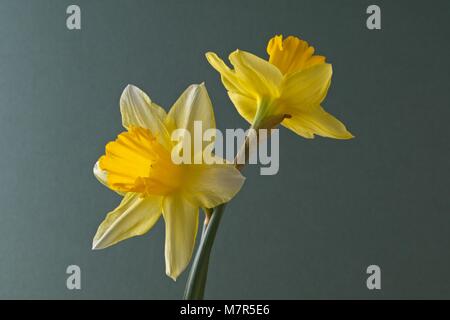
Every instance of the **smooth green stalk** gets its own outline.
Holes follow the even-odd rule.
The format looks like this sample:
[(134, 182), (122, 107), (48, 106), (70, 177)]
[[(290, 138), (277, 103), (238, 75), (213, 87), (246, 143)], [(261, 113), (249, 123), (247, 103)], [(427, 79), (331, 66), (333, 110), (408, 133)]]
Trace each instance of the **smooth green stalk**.
[[(227, 203), (225, 203), (215, 208), (211, 211), (210, 209), (205, 210), (205, 221), (203, 228), (199, 246), (195, 254), (185, 288), (183, 299), (188, 300), (202, 300), (204, 296), (204, 292), (207, 278), (210, 254), (219, 225), (221, 219)], [(242, 148), (244, 153), (247, 158), (249, 142), (247, 137)], [(235, 161), (235, 165), (238, 170), (242, 170), (243, 164), (236, 163), (236, 157)]]
[(222, 215), (224, 211), (226, 204), (222, 204), (215, 209), (207, 225), (205, 223), (199, 247), (194, 258), (190, 273), (187, 282), (183, 299), (188, 300), (202, 300), (204, 296), (204, 291), (206, 283), (207, 277), (210, 254)]
[[(206, 214), (205, 221), (199, 246), (197, 250), (190, 270), (183, 298), (186, 300), (199, 300), (203, 299), (206, 284), (208, 269), (210, 255), (213, 244), (218, 228), (221, 219), (227, 203), (217, 206), (213, 211), (205, 211)], [(271, 104), (267, 101), (261, 101), (259, 105), (258, 111), (251, 129), (255, 130), (258, 138), (258, 129), (263, 128), (270, 129), (278, 125), (287, 115), (283, 115), (269, 116)], [(244, 143), (240, 148), (243, 153), (246, 160), (249, 156), (249, 136), (247, 136)], [(244, 164), (237, 163), (239, 152), (235, 159), (235, 165), (238, 170), (243, 170)]]
[[(211, 211), (205, 209), (205, 221), (199, 246), (195, 254), (187, 281), (184, 294), (183, 299), (188, 300), (202, 300), (204, 296), (204, 292), (207, 278), (210, 254), (222, 215), (227, 204), (225, 203), (215, 208)], [(248, 138), (247, 136), (243, 146), (241, 146), (246, 154), (248, 153)], [(236, 157), (235, 161), (235, 165), (238, 170), (241, 170), (243, 166), (236, 163)]]

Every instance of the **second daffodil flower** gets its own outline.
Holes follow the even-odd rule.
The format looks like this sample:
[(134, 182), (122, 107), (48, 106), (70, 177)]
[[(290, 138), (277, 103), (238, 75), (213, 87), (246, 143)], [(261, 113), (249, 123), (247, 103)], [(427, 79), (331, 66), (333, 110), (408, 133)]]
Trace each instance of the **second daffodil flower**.
[(205, 85), (191, 85), (180, 97), (167, 114), (161, 107), (152, 102), (148, 96), (138, 88), (130, 85), (125, 88), (120, 100), (120, 109), (122, 116), (122, 123), (126, 131), (118, 135), (116, 140), (107, 144), (104, 154), (94, 166), (94, 175), (106, 186), (122, 195), (123, 199), (119, 206), (108, 214), (99, 227), (93, 241), (93, 249), (102, 249), (134, 236), (142, 235), (151, 229), (162, 214), (165, 224), (165, 248), (166, 274), (175, 280), (188, 264), (192, 256), (198, 225), (200, 207), (212, 208), (230, 200), (241, 188), (244, 178), (231, 164), (174, 164), (171, 158), (171, 153), (176, 143), (171, 140), (171, 133), (177, 129), (186, 129), (192, 132), (194, 121), (202, 121), (203, 130), (215, 127), (214, 112)]
[(237, 50), (230, 54), (229, 59), (235, 69), (230, 69), (215, 53), (209, 52), (205, 55), (209, 62), (221, 75), (222, 81), (228, 92), (230, 98), (240, 114), (256, 128), (271, 128), (279, 123), (306, 138), (312, 138), (316, 135), (339, 139), (348, 139), (353, 137), (342, 123), (323, 109), (321, 104), (325, 97), (331, 82), (332, 70), (331, 64), (325, 63), (325, 57), (314, 55), (314, 48), (308, 45), (308, 43), (296, 37), (290, 36), (285, 39), (280, 35), (272, 38), (268, 43), (267, 50), (269, 57), (268, 61), (260, 58), (248, 52)]

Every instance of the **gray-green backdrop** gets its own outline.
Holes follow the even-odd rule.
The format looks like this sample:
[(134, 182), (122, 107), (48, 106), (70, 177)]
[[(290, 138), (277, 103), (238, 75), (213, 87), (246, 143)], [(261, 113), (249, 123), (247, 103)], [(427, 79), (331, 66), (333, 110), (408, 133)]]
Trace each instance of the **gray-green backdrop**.
[[(449, 1), (375, 1), (382, 9), (382, 30), (372, 32), (366, 28), (366, 9), (373, 1), (290, 0), (286, 1), (10, 1), (0, 0), (0, 298), (181, 298), (186, 273), (175, 283), (164, 274), (164, 224), (161, 220), (150, 233), (102, 251), (91, 251), (91, 240), (104, 215), (118, 204), (120, 197), (99, 184), (92, 175), (92, 166), (104, 150), (104, 145), (122, 131), (118, 103), (123, 88), (131, 82), (148, 92), (152, 99), (168, 109), (187, 85), (205, 81), (214, 105), (219, 129), (248, 127), (229, 101), (216, 72), (207, 63), (203, 54), (211, 49), (224, 57), (237, 47), (265, 57), (266, 41), (275, 34), (298, 35), (311, 42), (334, 66), (333, 82), (324, 107), (345, 122), (357, 139), (347, 141), (324, 139), (305, 140), (284, 129), (280, 133), (280, 172), (274, 176), (260, 176), (257, 166), (249, 167), (245, 186), (226, 211), (214, 248), (207, 291), (208, 298), (450, 298), (449, 109)], [(82, 8), (82, 30), (70, 32), (66, 27), (66, 7), (74, 2)], [(66, 290), (66, 266), (78, 264), (82, 271), (82, 290)], [(366, 268), (373, 263), (382, 269), (382, 290), (369, 291), (366, 286)]]

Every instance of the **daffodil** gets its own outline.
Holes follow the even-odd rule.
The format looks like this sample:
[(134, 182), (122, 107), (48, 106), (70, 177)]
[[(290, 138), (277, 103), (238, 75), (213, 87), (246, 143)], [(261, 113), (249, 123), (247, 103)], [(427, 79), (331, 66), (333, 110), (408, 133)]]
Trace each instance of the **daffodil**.
[(205, 55), (210, 64), (221, 74), (221, 78), (231, 100), (241, 115), (256, 128), (271, 128), (279, 123), (306, 138), (312, 138), (316, 135), (339, 139), (348, 139), (353, 137), (342, 123), (322, 108), (321, 104), (325, 98), (331, 82), (332, 72), (332, 65), (325, 62), (325, 57), (314, 55), (314, 48), (304, 41), (296, 37), (290, 36), (285, 39), (280, 35), (272, 38), (267, 45), (268, 61), (244, 51), (237, 50), (230, 54), (229, 59), (234, 69), (229, 68), (215, 53), (209, 52)]
[(167, 113), (138, 88), (130, 85), (125, 88), (120, 100), (120, 109), (122, 117), (122, 123), (126, 130), (118, 135), (117, 139), (106, 145), (105, 153), (94, 166), (94, 174), (100, 182), (124, 196), (119, 206), (109, 213), (99, 227), (93, 241), (93, 249), (102, 249), (134, 236), (142, 235), (151, 229), (162, 215), (165, 223), (165, 250), (166, 274), (175, 280), (188, 264), (192, 255), (199, 221), (199, 208), (212, 208), (228, 201), (240, 190), (244, 180), (239, 171), (230, 164), (176, 164), (172, 161), (171, 154), (177, 142), (171, 140), (172, 132), (177, 129), (184, 129), (191, 131), (195, 121), (202, 121), (203, 129), (215, 128), (214, 113), (205, 86), (201, 84), (188, 87)]

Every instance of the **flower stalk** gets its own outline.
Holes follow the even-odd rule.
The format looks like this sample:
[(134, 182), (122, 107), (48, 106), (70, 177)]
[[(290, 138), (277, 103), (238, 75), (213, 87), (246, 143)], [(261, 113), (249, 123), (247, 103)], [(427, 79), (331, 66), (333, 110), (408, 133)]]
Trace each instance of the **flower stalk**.
[[(205, 209), (205, 219), (200, 243), (195, 255), (190, 271), (186, 285), (183, 299), (188, 300), (203, 300), (207, 277), (209, 264), (209, 260), (211, 252), (218, 228), (227, 204), (227, 202), (218, 206), (211, 211)], [(256, 139), (258, 144), (258, 136), (259, 124), (253, 124), (249, 130), (244, 142), (237, 154), (234, 160), (235, 167), (240, 171), (242, 171), (249, 156), (250, 139)], [(241, 164), (238, 160), (243, 152), (245, 161)], [(252, 132), (256, 132), (256, 137), (252, 136)], [(277, 122), (274, 126), (278, 125)]]
[(188, 278), (183, 299), (187, 300), (202, 300), (204, 296), (204, 292), (206, 284), (209, 262), (209, 258), (214, 241), (226, 204), (222, 204), (215, 208), (213, 213), (209, 219), (209, 223), (205, 223), (199, 247), (195, 255)]

